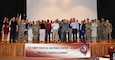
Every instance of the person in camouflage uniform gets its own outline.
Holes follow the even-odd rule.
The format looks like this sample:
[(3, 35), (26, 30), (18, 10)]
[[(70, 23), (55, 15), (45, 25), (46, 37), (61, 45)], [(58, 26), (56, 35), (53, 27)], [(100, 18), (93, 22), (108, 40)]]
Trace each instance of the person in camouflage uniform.
[(112, 24), (108, 21), (110, 20), (106, 20), (106, 24), (107, 30), (107, 35), (108, 39), (112, 39), (111, 35), (112, 29), (113, 31)]
[(19, 28), (18, 37), (18, 41), (20, 41), (20, 37), (22, 36), (22, 41), (24, 41), (24, 36), (25, 28), (24, 19), (23, 19), (19, 22), (18, 23)]
[(87, 42), (91, 41), (91, 21), (90, 23), (88, 18), (87, 17), (86, 28), (86, 41), (89, 41)]
[(105, 19), (103, 17), (101, 20), (101, 28), (102, 32), (101, 36), (102, 34), (102, 39), (103, 41), (107, 41), (107, 35), (108, 37), (107, 32), (107, 27), (105, 23)]
[(40, 28), (37, 20), (36, 22), (33, 26), (33, 36), (34, 42), (38, 42), (39, 29)]
[(101, 24), (100, 20), (97, 20), (97, 42), (100, 42), (102, 40), (101, 38), (102, 30), (101, 32), (102, 28), (101, 30)]

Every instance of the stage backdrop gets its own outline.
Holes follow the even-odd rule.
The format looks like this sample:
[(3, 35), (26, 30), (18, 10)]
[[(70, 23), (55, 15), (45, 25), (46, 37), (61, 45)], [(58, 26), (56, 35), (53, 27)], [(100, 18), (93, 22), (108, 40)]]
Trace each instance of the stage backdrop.
[(57, 18), (62, 19), (69, 19), (74, 17), (79, 20), (82, 20), (86, 18), (95, 19), (97, 19), (97, 0), (27, 0), (27, 19), (28, 17), (29, 21), (32, 21), (44, 19), (44, 20), (48, 19), (53, 20)]

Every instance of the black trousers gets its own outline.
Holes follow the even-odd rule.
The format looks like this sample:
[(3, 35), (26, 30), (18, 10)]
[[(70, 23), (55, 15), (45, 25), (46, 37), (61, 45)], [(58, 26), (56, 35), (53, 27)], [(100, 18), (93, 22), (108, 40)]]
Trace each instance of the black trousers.
[(16, 35), (16, 31), (11, 31), (10, 34), (10, 43), (12, 38), (13, 42), (15, 42)]
[[(72, 29), (73, 37), (73, 42), (77, 42), (77, 29)], [(75, 37), (76, 35), (76, 39)], [(75, 35), (75, 36), (74, 37), (74, 35)]]

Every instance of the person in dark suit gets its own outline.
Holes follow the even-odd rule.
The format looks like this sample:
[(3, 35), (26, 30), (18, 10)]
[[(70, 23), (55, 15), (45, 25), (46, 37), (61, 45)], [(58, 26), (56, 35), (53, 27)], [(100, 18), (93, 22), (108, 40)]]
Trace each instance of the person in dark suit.
[(69, 24), (66, 22), (68, 21), (64, 19), (64, 23), (63, 21), (61, 28), (62, 26), (61, 35), (61, 41), (63, 42), (67, 42), (66, 39), (66, 34), (69, 28)]
[(80, 27), (79, 31), (80, 29), (80, 40), (81, 42), (85, 42), (85, 36), (84, 38), (85, 31), (85, 27), (86, 29), (84, 22), (85, 21), (81, 21)]

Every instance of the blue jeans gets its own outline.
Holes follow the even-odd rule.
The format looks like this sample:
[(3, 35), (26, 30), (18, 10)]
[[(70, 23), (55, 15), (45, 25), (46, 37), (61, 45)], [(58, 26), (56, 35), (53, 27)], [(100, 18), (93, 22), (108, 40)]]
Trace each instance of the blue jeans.
[(85, 35), (85, 31), (80, 30), (80, 41), (81, 41), (85, 40), (84, 33)]
[(46, 38), (45, 39), (47, 43), (48, 34), (49, 36), (49, 43), (50, 41), (50, 36), (51, 30), (46, 30)]

